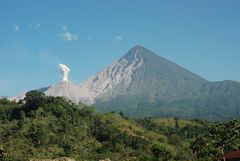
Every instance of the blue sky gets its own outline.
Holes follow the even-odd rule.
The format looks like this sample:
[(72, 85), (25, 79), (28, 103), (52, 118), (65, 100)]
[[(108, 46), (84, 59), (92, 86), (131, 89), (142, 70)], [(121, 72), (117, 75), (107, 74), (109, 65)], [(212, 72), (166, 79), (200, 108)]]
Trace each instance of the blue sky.
[(60, 79), (58, 64), (63, 63), (69, 66), (71, 70), (69, 77), (71, 81), (77, 83), (92, 75), (106, 67), (124, 54), (132, 47), (138, 44), (150, 49), (161, 56), (170, 60), (209, 80), (214, 81), (230, 79), (240, 82), (240, 0), (203, 0), (199, 1), (191, 0), (103, 0), (40, 0), (0, 0), (0, 95), (5, 95), (10, 96), (25, 91), (57, 83)]

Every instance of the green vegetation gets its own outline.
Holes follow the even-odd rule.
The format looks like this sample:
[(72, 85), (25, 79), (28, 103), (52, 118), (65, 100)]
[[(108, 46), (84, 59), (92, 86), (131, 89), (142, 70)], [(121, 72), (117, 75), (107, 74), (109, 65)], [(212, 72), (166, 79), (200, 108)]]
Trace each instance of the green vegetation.
[(219, 156), (223, 156), (224, 153), (228, 151), (232, 151), (239, 150), (240, 148), (240, 121), (238, 120), (234, 120), (224, 123), (215, 123), (209, 126), (209, 128), (205, 133), (201, 135), (192, 143), (191, 147), (195, 152), (196, 150), (197, 156), (198, 158), (204, 160), (216, 160)]
[[(80, 161), (91, 161), (109, 158), (113, 161), (153, 161), (182, 160), (182, 161), (204, 159), (206, 155), (204, 151), (205, 147), (200, 145), (199, 138), (203, 138), (212, 139), (208, 132), (209, 124), (211, 128), (213, 123), (199, 120), (181, 120), (176, 118), (160, 119), (145, 118), (143, 119), (134, 119), (124, 116), (123, 112), (117, 113), (96, 113), (94, 107), (88, 106), (81, 104), (77, 105), (61, 97), (56, 97), (46, 96), (42, 93), (37, 91), (31, 91), (26, 94), (25, 99), (18, 102), (10, 101), (6, 99), (0, 99), (0, 161), (24, 161), (32, 159), (47, 159), (65, 157), (73, 158)], [(220, 129), (228, 133), (228, 141), (231, 140), (228, 145), (224, 143), (224, 151), (235, 149), (239, 149), (239, 145), (234, 145), (235, 148), (230, 147), (230, 143), (236, 142), (239, 138), (239, 134), (233, 126), (239, 125), (239, 122), (231, 122), (224, 124), (218, 124)], [(211, 154), (213, 159), (218, 153), (213, 154), (210, 147), (207, 154)], [(233, 128), (232, 133), (225, 131), (228, 128)], [(224, 135), (217, 135), (218, 138)], [(231, 141), (232, 135), (235, 135)], [(223, 146), (223, 144), (218, 144), (219, 146)], [(193, 150), (197, 152), (193, 154)], [(226, 129), (221, 128), (226, 126)]]

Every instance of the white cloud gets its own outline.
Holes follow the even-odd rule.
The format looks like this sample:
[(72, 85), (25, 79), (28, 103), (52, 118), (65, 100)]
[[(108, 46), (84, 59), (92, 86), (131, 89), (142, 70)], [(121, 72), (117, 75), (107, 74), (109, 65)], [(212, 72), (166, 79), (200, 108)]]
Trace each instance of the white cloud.
[(36, 24), (36, 30), (39, 31), (40, 29), (40, 24)]
[(67, 26), (65, 25), (67, 24), (63, 25), (62, 30), (68, 30)]
[(38, 23), (39, 24), (28, 24), (28, 28), (32, 31), (40, 31), (40, 26), (42, 26)]
[(65, 25), (63, 25), (62, 30), (63, 30), (59, 35), (63, 41), (69, 41), (78, 40), (78, 35), (76, 34), (74, 34), (68, 31), (68, 27)]
[(77, 34), (73, 34), (68, 31), (65, 31), (59, 34), (59, 35), (63, 41), (69, 41), (78, 40), (78, 35)]
[(14, 29), (16, 32), (20, 30), (20, 29), (19, 25), (15, 24), (14, 25)]
[(117, 35), (117, 37), (116, 35), (112, 41), (114, 42), (118, 42), (123, 40), (123, 36), (121, 35)]

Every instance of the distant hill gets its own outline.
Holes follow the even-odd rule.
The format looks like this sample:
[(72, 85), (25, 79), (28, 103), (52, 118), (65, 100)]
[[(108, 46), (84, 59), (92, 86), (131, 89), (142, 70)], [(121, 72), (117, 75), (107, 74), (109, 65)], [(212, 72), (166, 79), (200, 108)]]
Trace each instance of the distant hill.
[[(91, 95), (88, 95), (90, 94), (80, 89), (79, 86), (69, 81), (62, 81), (54, 85), (48, 87), (44, 87), (36, 90), (42, 92), (47, 95), (50, 96), (59, 96), (64, 97), (70, 100), (75, 103), (77, 103), (81, 102), (87, 104), (92, 104)], [(9, 98), (10, 100), (14, 100), (18, 101), (22, 99), (24, 99), (26, 93), (22, 93), (14, 97)]]
[(120, 59), (101, 72), (84, 82), (79, 86), (89, 89), (98, 95), (95, 104), (98, 111), (122, 111), (127, 115), (137, 117), (144, 117), (148, 116), (159, 117), (169, 117), (192, 118), (215, 119), (220, 120), (240, 117), (240, 83), (232, 81), (214, 82), (210, 82), (180, 66), (155, 54), (151, 51), (141, 46), (136, 46)]
[[(106, 68), (77, 85), (69, 81), (61, 82), (49, 87), (38, 89), (50, 96), (63, 96), (77, 103), (80, 102), (87, 104), (96, 106), (97, 111), (106, 112), (114, 111), (118, 112), (122, 111), (126, 115), (134, 117), (168, 117), (191, 118), (195, 118), (215, 120), (223, 120), (240, 117), (240, 83), (230, 80), (219, 82), (211, 82), (166, 59), (161, 57), (148, 49), (141, 46), (135, 46), (119, 59)], [(24, 93), (11, 99), (19, 100), (24, 98)]]

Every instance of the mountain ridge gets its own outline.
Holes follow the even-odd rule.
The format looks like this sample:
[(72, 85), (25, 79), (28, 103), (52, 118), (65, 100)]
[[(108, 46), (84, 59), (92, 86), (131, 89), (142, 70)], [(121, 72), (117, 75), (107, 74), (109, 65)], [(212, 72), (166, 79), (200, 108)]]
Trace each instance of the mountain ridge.
[[(190, 73), (199, 79), (204, 80), (202, 81), (207, 81), (207, 80), (194, 73), (183, 67), (177, 64), (176, 63), (169, 60), (156, 54), (152, 51), (140, 45), (136, 45), (136, 46), (130, 49), (123, 57), (128, 57), (129, 55), (133, 55), (133, 53), (137, 53), (142, 56), (142, 57), (144, 60), (144, 62), (150, 64), (148, 65), (152, 65), (154, 62), (156, 66), (156, 64), (156, 60), (158, 61), (157, 63), (159, 63), (167, 66), (164, 68), (169, 68), (169, 69), (173, 68), (172, 66), (178, 67), (178, 68), (186, 73)], [(177, 72), (174, 74), (178, 74)]]
[[(106, 92), (97, 100), (95, 104), (98, 111), (122, 111), (130, 116), (139, 117), (153, 116), (156, 117), (172, 117), (191, 118), (224, 119), (232, 117), (239, 117), (239, 109), (240, 101), (239, 103), (240, 90), (238, 82), (225, 81), (221, 82), (211, 82), (166, 59), (159, 56), (146, 48), (137, 45), (121, 58), (132, 57), (136, 53), (141, 54), (141, 58), (144, 59), (142, 66), (137, 69), (132, 77), (133, 83), (127, 89), (124, 83), (120, 83), (112, 89)], [(230, 88), (230, 92), (224, 94), (224, 90), (216, 90), (221, 87), (224, 88)], [(220, 98), (225, 99), (224, 103)], [(227, 96), (231, 94), (231, 97)], [(220, 87), (215, 87), (217, 85)]]
[[(163, 81), (161, 82), (161, 86), (165, 86), (169, 84), (169, 82), (174, 82), (178, 81), (179, 80), (183, 82), (186, 81), (197, 81), (197, 84), (202, 84), (207, 82), (207, 81), (200, 77), (194, 74), (174, 63), (155, 54), (151, 51), (145, 48), (140, 46), (136, 46), (128, 51), (124, 56), (119, 59), (120, 62), (123, 59), (128, 59), (126, 60), (131, 61), (133, 56), (134, 57), (138, 57), (137, 56), (141, 57), (143, 63), (142, 64), (134, 73), (131, 77), (135, 81), (136, 87), (142, 86), (140, 87), (143, 88), (146, 83), (148, 87), (153, 85), (157, 86), (157, 81)], [(122, 89), (127, 89), (123, 87), (122, 87)], [(173, 84), (175, 87), (174, 83), (171, 84)], [(145, 83), (140, 83), (143, 82)], [(156, 89), (151, 89), (154, 90)]]
[[(80, 84), (75, 84), (69, 81), (61, 82), (52, 86), (38, 89), (47, 95), (58, 96), (63, 96), (71, 100), (76, 103), (81, 102), (95, 105), (97, 110), (102, 112), (117, 111), (123, 111), (127, 115), (135, 117), (144, 117), (148, 116), (159, 117), (168, 117), (195, 118), (211, 119), (211, 117), (215, 119), (223, 119), (231, 117), (240, 117), (240, 83), (232, 81), (223, 81), (211, 82), (184, 68), (173, 62), (161, 57), (145, 47), (138, 45), (130, 49), (126, 54), (125, 54), (106, 68), (94, 75), (81, 82)], [(16, 98), (24, 98), (24, 94), (23, 94)]]

